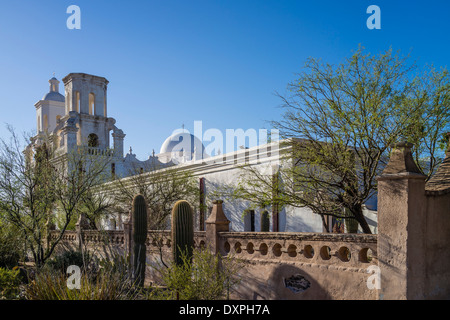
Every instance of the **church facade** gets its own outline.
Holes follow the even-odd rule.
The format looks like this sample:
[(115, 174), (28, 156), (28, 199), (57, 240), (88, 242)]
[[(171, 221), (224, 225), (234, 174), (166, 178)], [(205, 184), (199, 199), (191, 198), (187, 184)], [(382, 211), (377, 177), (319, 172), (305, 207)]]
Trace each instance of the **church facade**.
[[(124, 155), (124, 140), (126, 135), (116, 124), (116, 120), (108, 116), (107, 93), (108, 80), (103, 77), (82, 73), (70, 73), (62, 79), (64, 86), (64, 95), (59, 92), (59, 81), (54, 77), (49, 80), (50, 88), (49, 92), (35, 104), (37, 125), (37, 133), (29, 147), (48, 139), (51, 143), (56, 157), (62, 157), (80, 148), (92, 155), (97, 155), (108, 158), (108, 175), (125, 178), (135, 174), (141, 174), (153, 170), (162, 170), (166, 167), (178, 166), (182, 170), (189, 170), (199, 180), (199, 188), (206, 194), (215, 190), (221, 185), (232, 184), (237, 180), (241, 172), (238, 164), (249, 163), (271, 175), (279, 164), (279, 154), (290, 150), (283, 150), (278, 141), (217, 155), (208, 155), (201, 140), (183, 129), (176, 131), (163, 142), (158, 155), (154, 152), (147, 160), (139, 160), (131, 151)], [(276, 212), (276, 219), (271, 220), (271, 230), (285, 232), (323, 232), (322, 219), (307, 208), (292, 208), (288, 207)], [(252, 211), (244, 217), (243, 212), (250, 207), (246, 201), (229, 201), (223, 203), (224, 211), (231, 223), (230, 229), (236, 231), (260, 231), (260, 212)], [(366, 209), (366, 215), (374, 233), (377, 227), (375, 211)], [(112, 217), (119, 223), (105, 224), (106, 228), (122, 228), (123, 217)]]

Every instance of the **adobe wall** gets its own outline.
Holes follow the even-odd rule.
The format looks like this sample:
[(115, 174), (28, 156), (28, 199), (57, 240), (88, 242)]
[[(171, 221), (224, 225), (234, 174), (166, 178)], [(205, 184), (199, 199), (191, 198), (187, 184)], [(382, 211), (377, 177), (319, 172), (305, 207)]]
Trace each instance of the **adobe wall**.
[(411, 144), (403, 142), (395, 145), (392, 151), (390, 159), (382, 174), (378, 179), (378, 221), (379, 225), (378, 246), (378, 254), (381, 278), (381, 290), (380, 294), (383, 299), (450, 299), (450, 256), (448, 248), (450, 241), (450, 153), (447, 151), (446, 157), (434, 175), (427, 182), (425, 175), (420, 172), (412, 157)]
[[(368, 280), (371, 275), (367, 268), (372, 265), (377, 265), (376, 246), (377, 235), (348, 234), (247, 232), (219, 232), (219, 244), (222, 255), (239, 259), (241, 267), (238, 276), (241, 280), (235, 292), (231, 293), (230, 298), (251, 300), (256, 299), (378, 299), (378, 290), (368, 288)], [(80, 234), (84, 248), (102, 258), (106, 258), (115, 254), (128, 255), (125, 231), (108, 231), (82, 230)], [(158, 283), (160, 279), (154, 267), (161, 266), (161, 258), (166, 264), (172, 260), (171, 236), (170, 231), (155, 231), (149, 230), (147, 238), (147, 281)], [(78, 248), (80, 236), (76, 231), (66, 231), (57, 251)], [(207, 232), (195, 232), (195, 247), (205, 247), (208, 241)]]
[(240, 271), (241, 283), (236, 292), (233, 296), (238, 299), (287, 299), (291, 300), (322, 299), (378, 299), (378, 290), (369, 288), (367, 284), (371, 275), (368, 271), (368, 266), (377, 266), (377, 235), (350, 234), (300, 233), (224, 232), (220, 234), (222, 254), (241, 259), (245, 267)]
[(449, 248), (450, 240), (450, 193), (438, 195), (431, 193), (427, 195), (427, 213), (425, 254), (426, 266), (426, 275), (427, 281), (424, 289), (428, 298), (439, 299), (450, 299), (450, 252)]

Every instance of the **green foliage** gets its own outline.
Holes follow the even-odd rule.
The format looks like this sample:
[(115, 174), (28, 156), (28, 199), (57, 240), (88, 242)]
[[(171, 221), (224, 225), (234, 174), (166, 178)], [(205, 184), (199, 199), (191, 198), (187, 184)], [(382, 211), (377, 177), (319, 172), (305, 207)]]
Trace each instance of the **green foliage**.
[(191, 259), (194, 242), (193, 212), (192, 208), (188, 202), (184, 200), (181, 200), (176, 202), (173, 208), (172, 213), (171, 229), (172, 231), (172, 244), (173, 256), (174, 260), (177, 265), (183, 265), (183, 256), (185, 256), (189, 259)]
[(190, 170), (181, 170), (177, 166), (169, 167), (164, 167), (152, 162), (142, 166), (132, 167), (128, 173), (126, 178), (114, 180), (114, 185), (120, 190), (114, 193), (114, 198), (117, 203), (117, 207), (125, 213), (128, 213), (131, 208), (127, 206), (131, 204), (133, 199), (136, 194), (141, 194), (145, 198), (148, 208), (148, 228), (152, 230), (162, 230), (166, 228), (175, 202), (181, 199), (185, 199), (191, 203), (198, 203), (200, 195), (198, 191), (198, 181)]
[(12, 268), (18, 265), (19, 260), (23, 258), (24, 254), (24, 249), (22, 236), (13, 225), (6, 223), (2, 223), (0, 220), (0, 267)]
[[(121, 255), (113, 254), (109, 258), (101, 259), (90, 259), (90, 263), (81, 269), (80, 289), (69, 289), (67, 285), (67, 281), (70, 275), (66, 273), (66, 270), (51, 268), (47, 266), (38, 270), (33, 280), (27, 285), (25, 295), (27, 299), (34, 300), (106, 300), (137, 299), (143, 296), (141, 291), (134, 288), (131, 281), (130, 276), (129, 262), (127, 258)], [(80, 254), (67, 254), (66, 257), (73, 257), (63, 260), (75, 264), (80, 261)]]
[(342, 63), (333, 65), (314, 58), (309, 58), (297, 78), (288, 85), (288, 94), (281, 97), (284, 113), (279, 121), (272, 121), (272, 126), (279, 130), (282, 147), (286, 145), (290, 151), (280, 155), (280, 179), (283, 183), (282, 187), (271, 177), (249, 166), (245, 167), (235, 189), (231, 194), (235, 198), (245, 199), (256, 205), (306, 207), (321, 216), (330, 215), (338, 219), (343, 217), (343, 209), (347, 209), (365, 233), (372, 233), (362, 211), (363, 204), (377, 193), (377, 179), (386, 165), (393, 145), (398, 142), (407, 141), (413, 144), (413, 156), (420, 170), (429, 178), (442, 161), (447, 141), (442, 135), (450, 130), (450, 75), (446, 69), (437, 70), (432, 66), (426, 66), (420, 70), (404, 56), (390, 50), (376, 54), (367, 53), (362, 46), (351, 55), (344, 59)]
[(59, 272), (65, 273), (67, 269), (70, 265), (75, 265), (85, 270), (90, 261), (91, 262), (92, 258), (88, 252), (84, 252), (72, 250), (68, 250), (60, 254), (55, 256), (46, 262), (46, 265), (52, 270)]
[(172, 263), (168, 268), (162, 267), (156, 268), (161, 274), (161, 276), (164, 287), (151, 287), (147, 299), (154, 299), (209, 300), (228, 299), (230, 293), (240, 282), (238, 272), (241, 267), (240, 261), (231, 257), (223, 257), (213, 254), (207, 250), (193, 250), (193, 257), (188, 256), (186, 252), (183, 252), (181, 258), (182, 264)]
[(19, 286), (21, 284), (20, 273), (19, 269), (12, 270), (0, 268), (0, 299), (17, 299), (20, 291)]
[[(104, 182), (105, 169), (109, 164), (110, 159), (106, 156), (92, 155), (80, 148), (66, 155), (63, 161), (53, 161), (53, 157), (50, 138), (41, 134), (35, 144), (30, 145), (30, 137), (19, 138), (12, 127), (8, 126), (10, 133), (10, 139), (0, 138), (0, 210), (2, 218), (15, 226), (18, 233), (23, 236), (23, 241), (29, 253), (38, 267), (42, 266), (52, 255), (65, 230), (73, 225), (75, 218), (79, 213), (84, 199), (89, 195), (91, 190)], [(50, 241), (47, 237), (49, 226), (57, 223), (59, 227)], [(59, 213), (57, 222), (55, 218), (55, 210)]]

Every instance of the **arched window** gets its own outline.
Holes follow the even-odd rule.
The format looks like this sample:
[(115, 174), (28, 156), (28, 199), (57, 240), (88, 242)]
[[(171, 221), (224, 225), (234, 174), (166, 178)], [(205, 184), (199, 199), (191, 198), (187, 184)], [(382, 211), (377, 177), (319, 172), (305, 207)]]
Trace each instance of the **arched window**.
[(79, 91), (75, 91), (75, 104), (73, 112), (74, 111), (79, 112), (80, 110), (80, 93)]
[(94, 115), (95, 105), (95, 95), (93, 93), (89, 93), (89, 113), (90, 115)]
[(45, 114), (44, 113), (43, 119), (44, 123), (43, 125), (43, 129), (44, 131), (48, 130), (48, 116)]
[(88, 140), (88, 147), (98, 147), (99, 143), (98, 140), (98, 136), (96, 134), (92, 133), (90, 135), (89, 133)]
[(244, 211), (244, 231), (249, 231), (254, 232), (255, 230), (255, 211), (253, 210), (248, 209)]

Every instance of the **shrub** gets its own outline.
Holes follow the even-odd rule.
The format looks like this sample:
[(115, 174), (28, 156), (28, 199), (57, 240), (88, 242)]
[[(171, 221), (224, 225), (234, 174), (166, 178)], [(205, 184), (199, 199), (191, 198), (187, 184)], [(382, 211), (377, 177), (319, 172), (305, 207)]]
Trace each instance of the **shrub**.
[(11, 225), (0, 222), (0, 267), (7, 268), (12, 268), (18, 265), (19, 260), (23, 257), (24, 252), (23, 245), (23, 240), (21, 237), (19, 232)]
[(8, 269), (0, 268), (0, 299), (17, 299), (19, 295), (20, 291), (19, 286), (21, 283), (20, 277), (20, 273), (19, 269), (10, 270)]
[(150, 292), (147, 298), (152, 299), (208, 300), (213, 300), (229, 298), (229, 293), (241, 280), (236, 276), (241, 265), (239, 260), (229, 257), (223, 257), (215, 255), (204, 249), (194, 250), (192, 261), (185, 253), (182, 258), (183, 264), (179, 265), (172, 263), (168, 268), (156, 267), (160, 273), (164, 286), (163, 288), (151, 288)]
[(47, 261), (47, 266), (56, 271), (63, 273), (65, 273), (67, 269), (70, 265), (76, 265), (83, 269), (87, 269), (88, 265), (92, 263), (93, 258), (89, 254), (88, 252), (82, 253), (79, 251), (71, 250), (62, 252), (64, 253), (57, 255), (53, 258)]
[(80, 289), (71, 289), (67, 286), (70, 275), (55, 269), (49, 268), (42, 268), (36, 275), (34, 280), (26, 287), (26, 297), (31, 300), (119, 300), (136, 298), (141, 293), (133, 289), (129, 280), (128, 267), (128, 262), (122, 257), (113, 257), (113, 259), (106, 259), (99, 261), (99, 266), (92, 269), (86, 269), (81, 273), (80, 280)]

